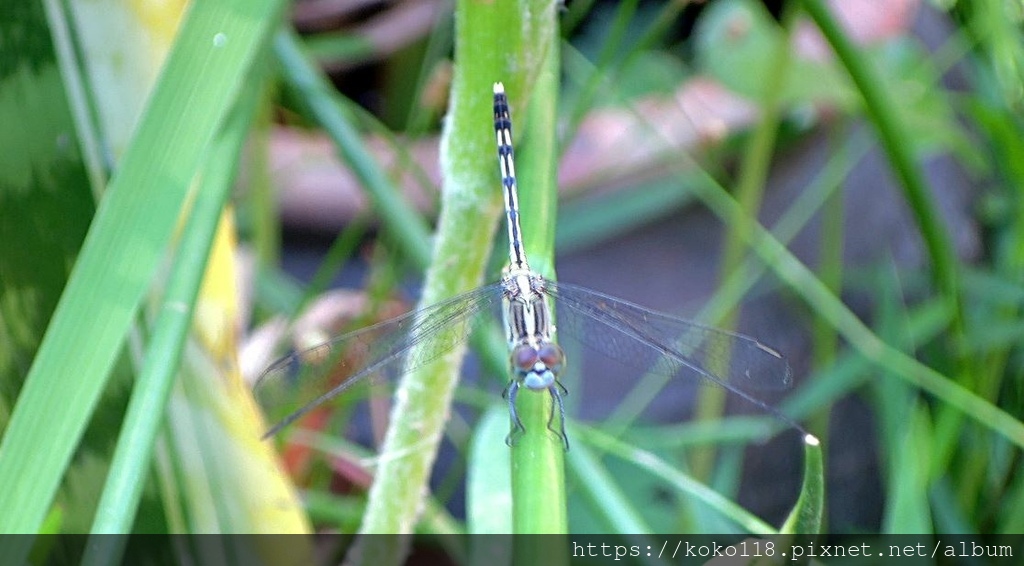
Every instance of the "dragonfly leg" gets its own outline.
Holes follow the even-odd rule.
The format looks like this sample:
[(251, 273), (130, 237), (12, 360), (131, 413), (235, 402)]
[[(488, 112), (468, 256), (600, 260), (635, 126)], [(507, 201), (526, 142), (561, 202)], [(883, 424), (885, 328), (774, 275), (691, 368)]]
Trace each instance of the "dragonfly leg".
[[(548, 430), (554, 433), (562, 440), (565, 450), (569, 451), (569, 444), (565, 429), (565, 412), (562, 398), (563, 394), (568, 394), (568, 391), (561, 384), (556, 381), (555, 384), (551, 385), (548, 389), (552, 399), (551, 411), (547, 426)], [(553, 427), (556, 405), (559, 415), (559, 431)]]
[(506, 444), (509, 446), (514, 446), (520, 437), (526, 432), (518, 414), (516, 406), (516, 400), (520, 384), (516, 380), (512, 380), (503, 392), (503, 397), (508, 400), (510, 417), (513, 425), (512, 431), (506, 436)]
[(568, 396), (569, 392), (568, 391), (560, 382), (556, 381), (555, 380), (555, 385), (557, 386), (561, 393), (561, 397)]

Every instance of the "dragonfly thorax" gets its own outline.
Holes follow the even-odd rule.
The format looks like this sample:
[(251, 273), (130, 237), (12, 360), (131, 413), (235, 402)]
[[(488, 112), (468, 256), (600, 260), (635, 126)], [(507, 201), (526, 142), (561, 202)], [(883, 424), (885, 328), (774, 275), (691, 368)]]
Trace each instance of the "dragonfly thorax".
[(513, 350), (518, 344), (530, 344), (539, 349), (541, 342), (551, 342), (555, 331), (549, 307), (538, 283), (539, 277), (529, 272), (512, 271), (507, 273), (502, 281), (503, 287), (502, 292), (503, 314), (509, 346)]
[(564, 353), (553, 340), (554, 327), (549, 306), (543, 291), (542, 278), (527, 270), (510, 269), (504, 276), (503, 309), (512, 366), (515, 372), (516, 381), (533, 390), (546, 390), (555, 383), (564, 361)]

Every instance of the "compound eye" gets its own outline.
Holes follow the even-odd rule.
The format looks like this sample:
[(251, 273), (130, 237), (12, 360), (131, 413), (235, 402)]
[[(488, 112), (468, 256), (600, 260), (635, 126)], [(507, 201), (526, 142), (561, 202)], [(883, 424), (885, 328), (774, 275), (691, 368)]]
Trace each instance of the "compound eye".
[(524, 371), (528, 371), (532, 370), (538, 359), (538, 352), (532, 347), (528, 345), (518, 345), (513, 351), (511, 355), (511, 360), (514, 367), (519, 370)]
[(542, 346), (537, 353), (540, 360), (542, 362), (549, 368), (555, 369), (560, 367), (564, 362), (564, 354), (561, 348), (555, 344), (549, 343)]

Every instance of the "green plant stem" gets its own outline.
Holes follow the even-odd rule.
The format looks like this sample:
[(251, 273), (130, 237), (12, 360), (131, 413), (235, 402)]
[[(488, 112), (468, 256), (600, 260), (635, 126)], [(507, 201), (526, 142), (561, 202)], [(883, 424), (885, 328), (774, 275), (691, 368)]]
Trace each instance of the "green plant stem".
[[(520, 146), (520, 201), (523, 213), (523, 239), (532, 268), (549, 278), (554, 278), (553, 260), (557, 191), (555, 183), (558, 151), (555, 135), (555, 110), (558, 90), (557, 55), (555, 48), (557, 27), (553, 10), (545, 10), (539, 17), (547, 20), (535, 22), (531, 29), (544, 29), (543, 33), (526, 40), (535, 45), (547, 45), (532, 92), (525, 94), (528, 110)], [(552, 408), (549, 394), (524, 391), (519, 398), (520, 412), (527, 432), (513, 449), (512, 464), (513, 526), (515, 533), (567, 533), (567, 517), (564, 472), (564, 449), (561, 441), (548, 431), (547, 424)], [(531, 563), (532, 557), (519, 553), (516, 558), (517, 563)], [(543, 557), (550, 561), (552, 555), (538, 555), (536, 559)]]
[[(384, 171), (367, 152), (361, 138), (351, 122), (352, 117), (337, 98), (337, 94), (304, 53), (296, 36), (291, 31), (282, 31), (276, 39), (274, 48), (289, 86), (294, 89), (334, 142), (339, 156), (355, 173), (387, 230), (387, 234), (418, 267), (427, 271), (431, 264), (431, 237), (426, 222), (402, 199)], [(493, 175), (493, 143), (488, 137), (480, 138), (488, 129), (478, 127), (489, 122), (490, 84), (483, 69), (497, 64), (498, 54), (493, 53), (490, 60), (473, 64), (482, 80), (475, 85), (477, 91), (467, 93), (473, 109), (464, 111), (462, 118), (469, 125), (462, 128), (460, 143), (470, 145), (459, 149), (459, 154), (466, 154), (460, 162), (470, 167), (468, 171), (459, 170), (459, 177), (465, 184), (454, 186), (465, 197), (450, 205), (460, 214), (443, 216), (440, 230), (457, 230), (448, 240), (459, 242), (459, 247), (448, 252), (446, 262), (455, 269), (483, 269), (478, 265), (470, 265), (477, 252), (459, 258), (464, 246), (476, 245), (482, 254), (489, 250), (490, 233), (497, 218), (500, 195), (485, 181)], [(483, 356), (491, 367), (503, 368), (508, 363), (505, 344), (488, 341), (483, 333), (474, 333), (474, 344), (484, 352)], [(472, 20), (485, 28), (475, 32), (482, 38), (494, 33), (503, 19), (484, 10)], [(398, 532), (395, 527), (384, 526), (388, 518), (376, 516), (371, 527), (364, 521), (363, 531)], [(417, 499), (406, 492), (397, 502), (415, 511)], [(393, 520), (415, 521), (415, 517), (399, 517), (396, 511)], [(402, 551), (396, 548), (390, 559), (397, 560)], [(447, 409), (435, 408), (431, 409), (442, 415)], [(382, 556), (371, 549), (368, 556)], [(443, 293), (454, 294), (459, 290), (453, 289)], [(424, 293), (424, 304), (429, 301)]]
[[(523, 14), (544, 12), (512, 2), (481, 3), (466, 1), (456, 4), (456, 64), (449, 109), (442, 140), (442, 168), (445, 178), (444, 197), (435, 240), (435, 255), (427, 276), (421, 304), (430, 304), (478, 286), (490, 247), (484, 244), (490, 241), (500, 207), (492, 134), (490, 129), (491, 83), (504, 79), (507, 85), (523, 85), (526, 74), (537, 65), (511, 60), (515, 57), (524, 58)], [(396, 403), (360, 533), (408, 533), (412, 530), (441, 435), (452, 393), (457, 380), (462, 351), (458, 349), (422, 369), (405, 375), (399, 387)], [(379, 538), (361, 537), (352, 555), (353, 562), (367, 564), (397, 564), (404, 559), (408, 546)]]

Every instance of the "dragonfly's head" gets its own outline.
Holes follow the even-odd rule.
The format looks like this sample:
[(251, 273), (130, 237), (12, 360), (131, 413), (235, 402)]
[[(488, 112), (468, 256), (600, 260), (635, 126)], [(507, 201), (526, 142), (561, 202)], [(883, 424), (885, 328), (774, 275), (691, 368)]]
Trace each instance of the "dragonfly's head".
[(521, 344), (512, 349), (511, 360), (518, 381), (531, 390), (546, 390), (555, 383), (565, 361), (565, 354), (558, 345), (547, 341), (538, 347), (528, 344)]

